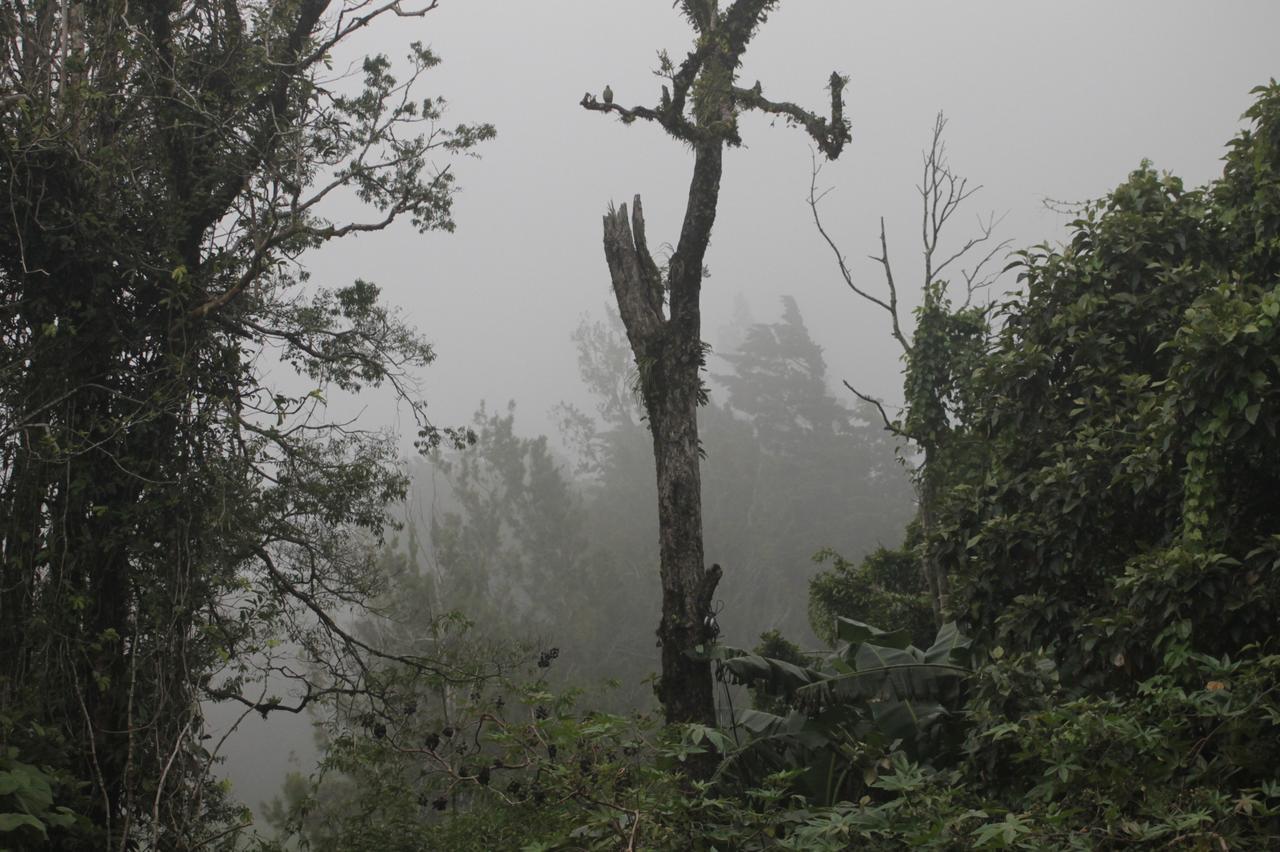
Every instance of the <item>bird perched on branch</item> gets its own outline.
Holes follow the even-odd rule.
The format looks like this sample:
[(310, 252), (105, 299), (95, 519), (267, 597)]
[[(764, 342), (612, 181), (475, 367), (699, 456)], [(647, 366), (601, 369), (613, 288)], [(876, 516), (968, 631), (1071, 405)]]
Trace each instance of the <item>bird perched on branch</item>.
[(613, 104), (613, 91), (607, 83), (602, 94), (604, 104)]

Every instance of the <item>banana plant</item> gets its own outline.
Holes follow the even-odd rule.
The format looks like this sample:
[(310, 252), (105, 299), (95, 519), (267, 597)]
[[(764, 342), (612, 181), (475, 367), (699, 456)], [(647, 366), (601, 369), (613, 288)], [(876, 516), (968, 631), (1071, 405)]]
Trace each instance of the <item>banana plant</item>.
[(925, 762), (945, 747), (948, 720), (960, 704), (962, 683), (969, 672), (969, 639), (961, 634), (953, 622), (943, 625), (929, 649), (911, 646), (908, 630), (886, 631), (852, 619), (838, 618), (836, 647), (816, 655), (805, 665), (726, 646), (713, 646), (707, 655), (716, 662), (718, 677), (728, 683), (746, 685), (779, 713), (747, 707), (733, 721), (738, 745), (727, 753), (718, 774), (753, 779), (777, 772), (792, 772), (810, 800), (820, 805), (855, 797), (873, 781), (881, 762), (895, 749)]

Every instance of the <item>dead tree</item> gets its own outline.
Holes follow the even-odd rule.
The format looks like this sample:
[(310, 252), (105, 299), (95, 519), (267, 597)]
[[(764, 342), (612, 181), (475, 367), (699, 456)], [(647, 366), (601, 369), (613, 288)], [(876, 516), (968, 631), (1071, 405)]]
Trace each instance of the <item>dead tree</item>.
[[(979, 350), (987, 332), (986, 309), (971, 307), (975, 294), (991, 284), (995, 276), (985, 272), (991, 260), (1008, 246), (1010, 241), (991, 242), (997, 221), (994, 217), (977, 220), (977, 234), (949, 252), (939, 249), (942, 231), (961, 205), (980, 189), (950, 170), (943, 139), (946, 120), (940, 112), (935, 119), (930, 148), (923, 155), (922, 179), (917, 188), (922, 204), (921, 233), (923, 261), (921, 304), (914, 332), (906, 333), (901, 320), (898, 289), (888, 251), (884, 218), (880, 218), (880, 254), (869, 257), (881, 266), (886, 285), (882, 296), (860, 286), (844, 255), (821, 221), (818, 205), (826, 194), (816, 187), (820, 167), (815, 159), (810, 188), (809, 202), (815, 226), (835, 256), (842, 279), (857, 296), (889, 314), (890, 335), (902, 348), (906, 370), (902, 416), (891, 420), (882, 403), (844, 382), (849, 391), (878, 410), (887, 430), (917, 445), (920, 463), (916, 470), (916, 488), (923, 539), (920, 550), (921, 572), (929, 590), (935, 618), (939, 626), (951, 617), (949, 578), (932, 548), (931, 538), (948, 467), (953, 461), (967, 406), (960, 374), (964, 372), (965, 356)], [(963, 302), (958, 309), (951, 307), (949, 282), (943, 275), (954, 270), (963, 281)], [(967, 270), (959, 265), (971, 258), (975, 262)]]
[(586, 109), (615, 114), (628, 124), (640, 119), (656, 123), (694, 151), (694, 166), (680, 236), (664, 270), (649, 251), (640, 197), (635, 195), (631, 211), (611, 205), (604, 219), (604, 248), (619, 309), (638, 368), (640, 389), (653, 439), (657, 479), (662, 613), (658, 634), (662, 648), (662, 671), (657, 691), (668, 722), (715, 723), (709, 661), (697, 651), (715, 638), (709, 619), (713, 594), (722, 573), (718, 565), (704, 565), (697, 409), (707, 398), (700, 376), (707, 350), (701, 339), (700, 294), (706, 252), (716, 214), (724, 147), (740, 145), (738, 116), (749, 109), (767, 112), (803, 128), (827, 158), (836, 158), (851, 135), (843, 114), (844, 77), (833, 72), (829, 80), (831, 115), (827, 120), (794, 104), (766, 99), (759, 81), (747, 89), (735, 84), (743, 52), (777, 0), (736, 0), (722, 12), (718, 0), (684, 0), (679, 5), (696, 32), (695, 45), (678, 66), (663, 52), (659, 74), (667, 79), (657, 105), (624, 107), (607, 90), (604, 99), (586, 93), (580, 104)]

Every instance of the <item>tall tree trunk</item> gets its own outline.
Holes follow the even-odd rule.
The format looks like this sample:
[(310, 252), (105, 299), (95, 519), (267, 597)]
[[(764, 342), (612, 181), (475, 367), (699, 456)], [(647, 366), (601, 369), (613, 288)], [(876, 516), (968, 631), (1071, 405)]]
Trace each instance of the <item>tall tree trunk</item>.
[(660, 571), (663, 596), (662, 618), (657, 632), (662, 644), (662, 673), (658, 691), (668, 720), (714, 724), (715, 714), (709, 663), (692, 655), (697, 647), (715, 639), (707, 630), (712, 598), (721, 574), (719, 565), (704, 566), (699, 447), (696, 418), (700, 381), (697, 373), (701, 353), (672, 340), (655, 381), (654, 395), (662, 394), (664, 405), (659, 416), (650, 418), (656, 464), (660, 550)]
[(777, 0), (735, 0), (723, 11), (718, 0), (681, 0), (677, 4), (699, 35), (695, 46), (678, 66), (664, 57), (662, 95), (656, 107), (623, 107), (608, 86), (603, 101), (585, 93), (580, 105), (589, 110), (617, 113), (626, 124), (641, 119), (659, 123), (669, 134), (694, 148), (695, 160), (679, 241), (670, 259), (665, 280), (647, 248), (639, 195), (635, 197), (630, 220), (625, 205), (604, 217), (604, 247), (619, 308), (636, 361), (654, 447), (658, 487), (663, 614), (658, 633), (661, 641), (663, 668), (658, 690), (668, 723), (716, 721), (709, 661), (697, 659), (697, 648), (714, 639), (710, 625), (711, 601), (721, 573), (718, 564), (706, 568), (703, 555), (697, 409), (706, 396), (699, 374), (704, 362), (699, 303), (704, 260), (716, 213), (725, 145), (741, 145), (737, 120), (740, 112), (757, 109), (803, 127), (826, 156), (834, 160), (850, 137), (841, 99), (846, 79), (834, 72), (830, 77), (831, 117), (829, 121), (790, 103), (767, 100), (759, 82), (749, 89), (734, 85), (742, 54)]
[(705, 394), (700, 376), (705, 350), (701, 340), (699, 298), (705, 250), (717, 204), (722, 159), (719, 141), (698, 147), (681, 245), (692, 249), (682, 256), (678, 248), (669, 269), (669, 317), (664, 310), (665, 289), (657, 265), (647, 250), (643, 212), (639, 196), (635, 196), (631, 218), (624, 204), (604, 217), (604, 246), (620, 311), (636, 358), (654, 449), (658, 495), (660, 574), (663, 593), (662, 618), (657, 632), (662, 646), (662, 671), (657, 690), (667, 721), (715, 724), (715, 710), (709, 661), (697, 658), (696, 649), (714, 639), (708, 624), (712, 598), (722, 572), (718, 565), (704, 565), (697, 409)]

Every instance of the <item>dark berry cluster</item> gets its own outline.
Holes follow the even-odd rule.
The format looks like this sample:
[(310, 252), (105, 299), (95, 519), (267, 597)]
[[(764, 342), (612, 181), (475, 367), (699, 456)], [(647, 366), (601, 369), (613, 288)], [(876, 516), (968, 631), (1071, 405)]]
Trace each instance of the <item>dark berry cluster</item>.
[(554, 647), (540, 652), (537, 664), (538, 668), (548, 668), (551, 664), (559, 655), (559, 651), (558, 647)]

